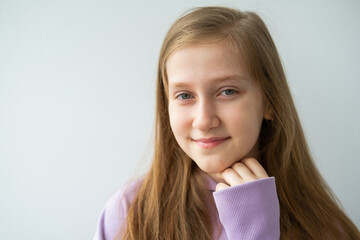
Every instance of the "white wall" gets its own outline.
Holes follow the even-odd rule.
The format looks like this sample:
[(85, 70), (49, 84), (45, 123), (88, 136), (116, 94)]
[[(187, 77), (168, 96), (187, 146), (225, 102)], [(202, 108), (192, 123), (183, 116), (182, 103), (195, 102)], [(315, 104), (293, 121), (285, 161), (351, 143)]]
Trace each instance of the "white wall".
[(162, 40), (170, 24), (189, 7), (220, 4), (258, 12), (266, 22), (279, 49), (309, 143), (318, 167), (344, 206), (345, 210), (360, 228), (360, 191), (358, 183), (360, 179), (360, 128), (357, 122), (360, 118), (360, 85), (359, 81), (360, 71), (360, 1), (298, 1), (294, 3), (287, 1), (217, 1), (211, 0), (183, 1), (106, 1), (84, 0), (50, 1), (0, 0), (0, 239), (90, 239), (94, 233), (97, 219), (102, 207), (115, 189), (134, 176), (140, 166), (139, 161), (149, 159), (151, 150), (147, 150), (153, 126), (154, 94), (157, 58)]

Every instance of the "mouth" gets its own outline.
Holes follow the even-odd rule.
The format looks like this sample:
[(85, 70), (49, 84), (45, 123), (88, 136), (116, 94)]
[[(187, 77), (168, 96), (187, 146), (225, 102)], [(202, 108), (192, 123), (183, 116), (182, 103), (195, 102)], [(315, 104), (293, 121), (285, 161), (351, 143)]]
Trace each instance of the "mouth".
[(227, 140), (231, 138), (229, 137), (212, 137), (214, 138), (209, 138), (193, 139), (197, 144), (203, 148), (211, 148), (217, 146), (221, 144)]

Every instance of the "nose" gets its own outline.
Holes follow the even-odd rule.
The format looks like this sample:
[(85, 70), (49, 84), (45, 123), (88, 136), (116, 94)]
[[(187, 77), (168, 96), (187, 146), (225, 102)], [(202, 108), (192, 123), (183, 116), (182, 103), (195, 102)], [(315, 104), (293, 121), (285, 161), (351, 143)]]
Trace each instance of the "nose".
[(213, 128), (218, 127), (220, 123), (220, 119), (218, 117), (216, 113), (216, 109), (214, 105), (211, 101), (203, 100), (198, 102), (199, 103), (194, 113), (194, 117), (192, 125), (193, 128), (198, 129), (206, 133), (209, 129)]

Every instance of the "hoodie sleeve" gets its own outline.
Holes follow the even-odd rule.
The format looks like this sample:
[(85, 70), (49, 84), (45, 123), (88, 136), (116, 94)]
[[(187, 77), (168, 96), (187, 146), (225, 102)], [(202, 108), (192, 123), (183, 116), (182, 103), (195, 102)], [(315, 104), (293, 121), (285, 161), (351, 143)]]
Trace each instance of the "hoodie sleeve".
[(275, 178), (273, 177), (269, 177), (238, 185), (219, 191), (213, 193), (216, 206), (218, 210), (220, 220), (223, 227), (229, 240), (236, 240), (240, 239), (245, 240), (253, 240), (257, 239), (262, 240), (274, 240), (280, 238), (280, 211), (278, 199), (276, 191)]

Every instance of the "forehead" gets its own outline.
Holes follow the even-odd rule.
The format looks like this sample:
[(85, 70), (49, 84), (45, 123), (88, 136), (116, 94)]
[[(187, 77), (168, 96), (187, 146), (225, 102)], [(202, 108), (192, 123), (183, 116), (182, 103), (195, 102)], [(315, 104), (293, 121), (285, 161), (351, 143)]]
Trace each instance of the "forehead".
[(238, 54), (231, 50), (225, 42), (218, 42), (220, 43), (202, 44), (194, 44), (179, 49), (173, 52), (169, 57), (166, 63), (166, 71), (169, 87), (178, 86), (182, 84), (189, 84), (195, 81), (217, 81), (221, 80), (232, 81), (247, 81), (251, 79), (245, 66), (243, 58)]

